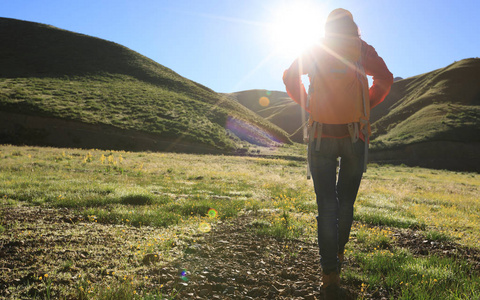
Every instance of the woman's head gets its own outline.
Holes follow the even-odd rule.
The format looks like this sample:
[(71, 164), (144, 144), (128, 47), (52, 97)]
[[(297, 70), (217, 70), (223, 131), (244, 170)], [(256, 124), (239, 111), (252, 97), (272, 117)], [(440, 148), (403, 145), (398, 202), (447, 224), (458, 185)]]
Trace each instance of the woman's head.
[(330, 37), (359, 37), (359, 31), (358, 27), (354, 21), (351, 13), (347, 10), (339, 8), (332, 11), (329, 15), (326, 22), (325, 27), (325, 36)]

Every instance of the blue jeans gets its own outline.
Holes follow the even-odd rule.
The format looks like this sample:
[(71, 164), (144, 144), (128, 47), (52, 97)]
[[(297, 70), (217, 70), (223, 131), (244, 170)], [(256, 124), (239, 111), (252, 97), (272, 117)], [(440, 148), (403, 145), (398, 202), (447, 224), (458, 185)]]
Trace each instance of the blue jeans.
[[(315, 140), (309, 145), (310, 157), (310, 168), (315, 189), (318, 211), (317, 221), (318, 239), (321, 265), (324, 273), (328, 274), (333, 271), (339, 271), (338, 253), (343, 253), (345, 246), (348, 241), (353, 220), (353, 208), (364, 170), (364, 161), (365, 143), (360, 139), (355, 143), (348, 137), (339, 139), (331, 138), (322, 138), (319, 151), (315, 151)], [(337, 180), (336, 168), (338, 164), (337, 157), (340, 157), (340, 167)]]

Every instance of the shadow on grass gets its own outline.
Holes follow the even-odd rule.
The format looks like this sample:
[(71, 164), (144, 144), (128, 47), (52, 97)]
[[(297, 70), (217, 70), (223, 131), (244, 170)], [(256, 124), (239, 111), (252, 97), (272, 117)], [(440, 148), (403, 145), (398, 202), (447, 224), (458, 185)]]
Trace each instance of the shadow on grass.
[(122, 204), (133, 205), (149, 205), (154, 204), (155, 200), (153, 196), (149, 195), (139, 194), (132, 194), (121, 197), (121, 202)]

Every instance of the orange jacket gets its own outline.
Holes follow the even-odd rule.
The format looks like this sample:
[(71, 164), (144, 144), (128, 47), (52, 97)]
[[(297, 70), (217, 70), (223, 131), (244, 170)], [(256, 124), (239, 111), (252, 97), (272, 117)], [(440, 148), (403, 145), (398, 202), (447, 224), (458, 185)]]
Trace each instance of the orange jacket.
[[(362, 52), (361, 53), (362, 57), (361, 61), (366, 74), (373, 77), (373, 82), (369, 90), (370, 109), (382, 102), (388, 94), (393, 83), (393, 75), (391, 74), (382, 58), (378, 55), (374, 48), (362, 40), (360, 40), (362, 44), (361, 48)], [(283, 79), (288, 95), (296, 102), (308, 112), (310, 112), (306, 105), (307, 94), (304, 86), (301, 80), (301, 76), (309, 73), (312, 67), (316, 64), (314, 55), (311, 54), (316, 52), (315, 51), (310, 51), (295, 60), (289, 68), (284, 72)], [(344, 55), (348, 56), (352, 54), (345, 51)]]

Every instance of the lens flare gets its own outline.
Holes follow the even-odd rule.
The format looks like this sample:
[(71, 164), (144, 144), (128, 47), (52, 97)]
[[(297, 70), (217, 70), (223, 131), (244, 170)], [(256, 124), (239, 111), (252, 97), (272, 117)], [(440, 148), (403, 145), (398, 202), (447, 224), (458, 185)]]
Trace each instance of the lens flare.
[(208, 211), (208, 216), (211, 218), (216, 218), (218, 213), (217, 210), (216, 210), (212, 208), (211, 207)]
[(268, 97), (263, 96), (263, 98), (262, 96), (259, 100), (259, 104), (263, 107), (267, 107), (269, 105), (270, 101)]
[(202, 233), (206, 233), (210, 231), (211, 231), (211, 225), (205, 222), (201, 222), (199, 225), (199, 231), (204, 232)]
[(248, 142), (258, 145), (271, 146), (275, 143), (279, 144), (281, 141), (273, 135), (267, 132), (261, 128), (255, 125), (245, 121), (229, 116), (226, 123), (226, 128), (239, 138)]
[(180, 277), (183, 281), (187, 282), (188, 280), (187, 276), (187, 272), (186, 269), (183, 269), (180, 273)]

